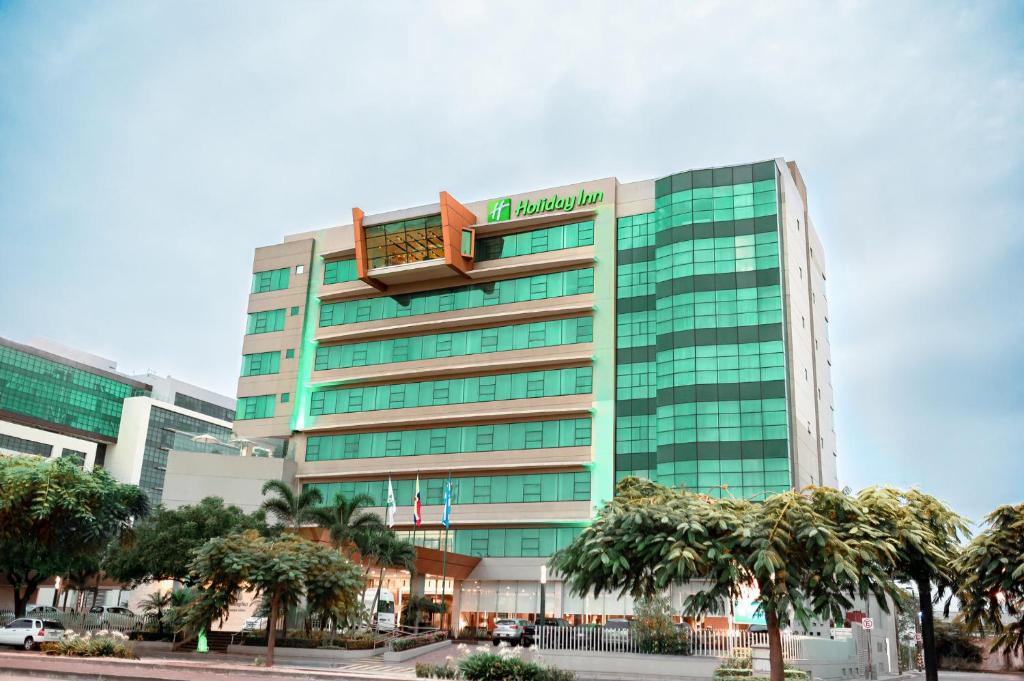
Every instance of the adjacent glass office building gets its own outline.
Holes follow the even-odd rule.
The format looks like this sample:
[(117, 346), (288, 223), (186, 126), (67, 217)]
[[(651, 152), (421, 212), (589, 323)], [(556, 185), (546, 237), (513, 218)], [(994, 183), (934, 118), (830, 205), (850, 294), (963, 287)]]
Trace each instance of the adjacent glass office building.
[[(690, 171), (627, 184), (613, 178), (463, 203), (443, 191), (432, 205), (372, 215), (354, 207), (351, 224), (291, 236), (256, 251), (238, 394), (238, 435), (287, 438), (297, 463), (297, 487), (312, 485), (328, 497), (366, 492), (383, 506), (390, 479), (399, 504), (399, 528), (422, 545), (439, 547), (443, 482), (452, 477), (455, 504), (447, 547), (480, 561), (455, 579), (453, 608), (469, 626), (519, 610), (498, 607), (538, 578), (540, 565), (581, 530), (623, 477), (634, 475), (714, 495), (757, 499), (796, 486), (836, 483), (824, 253), (809, 216), (803, 180), (795, 163), (778, 160)], [(547, 599), (552, 614), (580, 617), (629, 614), (629, 602), (602, 602), (603, 613), (577, 611), (598, 607), (565, 595)], [(411, 508), (418, 477), (425, 525), (413, 529)]]

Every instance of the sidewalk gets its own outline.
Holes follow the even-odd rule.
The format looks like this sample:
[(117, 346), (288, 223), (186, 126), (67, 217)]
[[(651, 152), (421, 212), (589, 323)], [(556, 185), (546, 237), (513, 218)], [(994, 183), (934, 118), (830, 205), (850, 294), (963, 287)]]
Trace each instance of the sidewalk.
[(170, 659), (148, 658), (140, 660), (124, 660), (105, 658), (83, 658), (48, 656), (38, 653), (15, 653), (1, 652), (0, 657), (0, 679), (27, 678), (128, 681), (223, 681), (227, 678), (236, 681), (403, 681), (416, 678), (411, 667), (403, 668), (372, 661), (355, 661), (330, 669), (316, 669), (279, 666), (269, 669), (254, 666), (234, 658), (216, 655), (197, 659)]

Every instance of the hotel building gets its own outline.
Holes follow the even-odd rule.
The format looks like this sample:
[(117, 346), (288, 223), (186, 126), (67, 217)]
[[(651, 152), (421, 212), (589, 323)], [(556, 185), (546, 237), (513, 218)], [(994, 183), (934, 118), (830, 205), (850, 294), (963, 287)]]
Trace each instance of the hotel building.
[[(255, 251), (235, 429), (241, 437), (287, 439), (299, 486), (314, 486), (330, 501), (337, 494), (367, 493), (383, 507), (390, 477), (398, 500), (398, 530), (411, 533), (413, 488), (419, 476), (425, 522), (414, 535), (429, 562), (445, 536), (440, 527), (444, 481), (451, 475), (454, 487), (447, 593), (461, 625), (483, 626), (497, 616), (536, 613), (540, 565), (571, 540), (613, 494), (616, 481), (631, 474), (717, 496), (756, 498), (795, 487), (837, 484), (824, 252), (809, 216), (806, 189), (796, 163), (777, 160), (687, 171), (662, 178), (624, 183), (607, 178), (505, 196), (463, 201), (442, 190), (433, 204), (372, 215), (353, 207), (349, 224), (297, 234)], [(579, 618), (631, 614), (630, 602), (573, 598), (554, 577), (547, 585), (547, 614)], [(433, 569), (419, 588), (440, 593)]]

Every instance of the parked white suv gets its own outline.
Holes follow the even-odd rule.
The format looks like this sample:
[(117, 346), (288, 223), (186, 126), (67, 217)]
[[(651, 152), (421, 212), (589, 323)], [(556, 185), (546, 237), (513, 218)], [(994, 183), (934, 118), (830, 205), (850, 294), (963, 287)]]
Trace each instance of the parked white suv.
[(13, 621), (0, 629), (0, 645), (11, 645), (20, 647), (26, 650), (30, 650), (41, 643), (59, 641), (65, 634), (64, 627), (58, 622), (50, 620), (42, 620), (30, 618), (21, 618)]

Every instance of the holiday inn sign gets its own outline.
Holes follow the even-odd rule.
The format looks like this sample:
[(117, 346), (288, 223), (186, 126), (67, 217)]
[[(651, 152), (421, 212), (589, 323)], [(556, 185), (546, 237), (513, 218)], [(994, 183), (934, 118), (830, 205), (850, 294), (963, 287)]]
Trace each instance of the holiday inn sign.
[[(515, 210), (515, 217), (525, 217), (537, 214), (560, 211), (567, 212), (579, 207), (601, 203), (605, 199), (602, 191), (591, 192), (581, 189), (579, 193), (566, 196), (553, 195), (545, 199), (539, 199), (534, 201), (526, 200), (519, 200)], [(487, 208), (487, 219), (489, 223), (506, 221), (512, 218), (512, 201), (509, 197), (489, 201)]]

